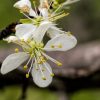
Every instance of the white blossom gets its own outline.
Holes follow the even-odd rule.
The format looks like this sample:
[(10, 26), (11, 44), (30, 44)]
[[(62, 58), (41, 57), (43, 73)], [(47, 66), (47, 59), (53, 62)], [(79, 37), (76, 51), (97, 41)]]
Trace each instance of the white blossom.
[[(28, 78), (30, 73), (31, 73), (34, 83), (40, 87), (47, 87), (52, 81), (54, 74), (51, 67), (48, 62), (48, 60), (52, 61), (53, 62), (59, 66), (62, 66), (62, 63), (53, 58), (46, 54), (46, 52), (55, 51), (66, 51), (72, 49), (77, 43), (77, 41), (75, 37), (69, 32), (62, 31), (62, 30), (58, 28), (54, 22), (59, 19), (63, 17), (68, 15), (68, 14), (60, 12), (61, 13), (57, 13), (57, 11), (59, 8), (59, 7), (55, 10), (54, 11), (50, 11), (50, 6), (48, 0), (40, 0), (40, 4), (38, 8), (38, 9), (40, 13), (38, 13), (35, 6), (33, 11), (32, 6), (30, 0), (20, 0), (14, 4), (14, 7), (18, 8), (21, 12), (21, 13), (25, 15), (27, 19), (22, 19), (20, 20), (21, 24), (16, 25), (15, 30), (15, 36), (10, 36), (3, 40), (17, 44), (21, 46), (23, 50), (23, 52), (19, 51), (19, 50), (17, 47), (15, 50), (16, 53), (9, 55), (4, 61), (1, 67), (1, 73), (4, 74), (8, 73), (8, 72), (12, 71), (20, 66), (25, 62), (27, 61), (27, 62), (24, 67), (24, 68), (27, 71), (26, 78)], [(79, 0), (66, 0), (60, 7), (67, 5), (68, 5), (77, 1)], [(50, 37), (50, 40), (47, 41), (45, 45), (44, 44), (43, 42), (45, 34)]]
[[(67, 34), (60, 34), (56, 36), (47, 42), (45, 46), (44, 45), (41, 40), (41, 43), (37, 41), (32, 40), (28, 41), (20, 40), (16, 41), (17, 44), (21, 45), (24, 51), (25, 52), (20, 52), (13, 54), (12, 54), (5, 59), (1, 67), (1, 73), (4, 74), (5, 74), (15, 69), (21, 65), (21, 64), (27, 60), (28, 60), (27, 64), (23, 67), (29, 69), (27, 75), (26, 73), (26, 77), (30, 77), (29, 76), (30, 71), (33, 77), (33, 80), (35, 83), (36, 84), (40, 87), (45, 87), (49, 85), (52, 81), (52, 78), (54, 75), (52, 71), (52, 69), (50, 65), (48, 64), (47, 60), (50, 60), (59, 66), (60, 66), (63, 64), (49, 56), (44, 52), (47, 51), (66, 51), (72, 48), (76, 45), (77, 41), (75, 37), (66, 33)], [(31, 61), (31, 65), (30, 67), (28, 66)]]

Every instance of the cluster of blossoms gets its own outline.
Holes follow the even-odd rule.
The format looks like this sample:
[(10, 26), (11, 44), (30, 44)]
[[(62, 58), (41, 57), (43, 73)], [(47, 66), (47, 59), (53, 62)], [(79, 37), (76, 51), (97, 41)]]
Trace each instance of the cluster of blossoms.
[[(21, 46), (23, 50), (21, 53), (18, 48), (15, 49), (16, 53), (9, 55), (4, 61), (1, 68), (1, 73), (4, 74), (5, 74), (17, 68), (26, 61), (28, 61), (27, 62), (24, 67), (25, 70), (27, 71), (26, 78), (28, 78), (30, 73), (32, 74), (32, 76), (34, 83), (38, 85), (40, 87), (45, 87), (49, 85), (52, 81), (54, 74), (51, 67), (48, 62), (48, 60), (50, 60), (59, 66), (62, 66), (62, 63), (54, 59), (46, 54), (46, 52), (51, 51), (66, 51), (74, 47), (77, 43), (77, 41), (75, 37), (68, 32), (63, 31), (57, 27), (56, 26), (55, 21), (63, 17), (68, 15), (68, 13), (64, 13), (62, 9), (67, 5), (68, 5), (77, 1), (79, 0), (67, 0), (64, 2), (59, 4), (58, 0), (40, 0), (38, 9), (37, 7), (36, 9), (35, 3), (33, 0), (34, 7), (34, 11), (32, 8), (31, 2), (28, 0), (21, 0), (14, 4), (14, 7), (18, 8), (22, 14), (27, 18), (25, 19), (20, 19), (20, 24), (16, 25), (15, 30), (16, 31), (15, 36), (10, 36), (3, 40), (17, 44)], [(50, 38), (45, 44), (44, 42), (44, 38), (46, 34)]]

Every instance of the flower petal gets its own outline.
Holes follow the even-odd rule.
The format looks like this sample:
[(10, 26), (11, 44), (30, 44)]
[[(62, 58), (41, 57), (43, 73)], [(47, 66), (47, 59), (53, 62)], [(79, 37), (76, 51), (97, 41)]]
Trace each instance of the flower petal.
[(24, 6), (26, 9), (27, 12), (28, 10), (29, 15), (35, 17), (36, 17), (36, 13), (35, 12), (32, 8), (30, 0), (21, 0), (17, 2), (14, 4), (14, 8), (15, 7), (19, 9), (23, 9)]
[(25, 6), (29, 6), (27, 7), (31, 8), (31, 2), (28, 0), (21, 0), (17, 2), (14, 4), (14, 8), (15, 7), (19, 9)]
[(19, 39), (15, 36), (10, 36), (2, 40), (9, 42), (10, 44), (10, 42), (14, 42), (18, 40)]
[(4, 61), (1, 67), (1, 73), (4, 74), (5, 74), (15, 69), (20, 66), (23, 62), (27, 60), (29, 56), (27, 53), (21, 52), (19, 53), (15, 53), (8, 56)]
[(15, 29), (16, 31), (16, 36), (20, 39), (22, 39), (27, 40), (29, 37), (30, 39), (33, 33), (36, 28), (34, 25), (30, 24), (20, 24), (18, 25), (17, 25)]
[(53, 25), (53, 26), (48, 29), (47, 34), (50, 38), (52, 38), (58, 35), (59, 34), (63, 33), (65, 31), (60, 30), (60, 29)]
[(37, 29), (33, 34), (33, 37), (36, 42), (41, 42), (45, 34), (50, 27), (51, 27), (52, 23), (48, 21), (43, 21)]
[(37, 15), (33, 9), (31, 8), (29, 12), (29, 15), (35, 17), (37, 17)]
[[(43, 80), (42, 78), (41, 71), (38, 69), (37, 71), (36, 66), (35, 64), (32, 70), (32, 74), (33, 80), (36, 85), (40, 87), (47, 87), (52, 81), (52, 77), (51, 77), (49, 72), (48, 69), (52, 72), (52, 70), (49, 64), (47, 62), (44, 64), (39, 66), (46, 69), (43, 71), (43, 72), (46, 79), (47, 80)], [(49, 69), (46, 68), (47, 66), (48, 68)]]
[(74, 47), (77, 43), (77, 41), (75, 37), (70, 34), (60, 34), (58, 35), (49, 41), (48, 42), (44, 48), (44, 50), (49, 51), (65, 51), (70, 49)]
[(48, 13), (48, 9), (46, 8), (40, 8), (39, 10), (42, 15), (44, 19), (48, 19), (48, 15), (50, 15)]

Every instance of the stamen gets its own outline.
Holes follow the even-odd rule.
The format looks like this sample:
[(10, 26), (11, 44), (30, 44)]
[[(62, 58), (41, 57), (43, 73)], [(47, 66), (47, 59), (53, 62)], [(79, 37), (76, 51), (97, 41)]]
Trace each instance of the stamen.
[(60, 44), (59, 43), (58, 48), (62, 48), (62, 44)]
[(60, 15), (49, 19), (51, 20), (49, 21), (55, 21), (61, 18), (69, 15), (69, 13), (65, 14), (67, 13), (64, 13)]
[(45, 62), (44, 64), (44, 66), (49, 72), (51, 77), (52, 76), (53, 78), (54, 74), (54, 72), (53, 74), (47, 66)]
[(29, 78), (29, 74), (26, 74), (26, 78)]
[(59, 66), (63, 66), (61, 65), (63, 64), (58, 61), (47, 55), (43, 52), (41, 52), (45, 57), (55, 63)]
[(17, 49), (16, 47), (15, 52), (18, 53), (19, 51), (18, 47)]
[(36, 70), (39, 70), (36, 59), (35, 57), (35, 64)]
[(53, 45), (51, 45), (51, 48), (55, 48), (55, 46)]
[(25, 65), (23, 68), (25, 69), (23, 70), (25, 70), (29, 67)]
[(71, 35), (72, 33), (70, 31), (68, 32), (67, 33), (68, 36), (73, 36)]
[(52, 76), (50, 77), (54, 77), (54, 73), (50, 74)]
[(28, 74), (29, 74), (33, 66), (33, 63), (34, 59), (32, 59), (31, 65), (29, 69)]
[(39, 68), (41, 72), (42, 78), (44, 80), (46, 80), (46, 77), (45, 77), (41, 67), (39, 64)]
[(33, 20), (23, 12), (21, 12), (22, 14), (33, 22)]
[(43, 63), (47, 61), (46, 60), (43, 56), (40, 56), (40, 58)]
[(62, 7), (61, 3), (58, 8), (57, 6), (57, 9), (51, 14), (53, 15)]
[(26, 65), (24, 66), (28, 66), (28, 65), (30, 62), (32, 58), (31, 55)]
[(46, 80), (46, 77), (42, 77), (43, 80)]
[(38, 64), (42, 64), (44, 63), (40, 60), (38, 60)]
[(62, 63), (61, 63), (57, 61), (56, 60), (56, 64), (59, 66), (62, 66)]

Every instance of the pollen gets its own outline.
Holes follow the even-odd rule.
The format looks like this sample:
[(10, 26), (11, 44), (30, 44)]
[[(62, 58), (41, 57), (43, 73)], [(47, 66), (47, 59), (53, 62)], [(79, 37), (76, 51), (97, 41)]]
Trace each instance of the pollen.
[(46, 80), (46, 77), (42, 77), (43, 80)]
[(23, 68), (26, 70), (28, 67), (26, 64)]
[(39, 62), (38, 60), (38, 64), (42, 64), (44, 63), (40, 60)]
[(52, 77), (54, 77), (54, 73), (53, 73), (49, 75)]
[(66, 33), (68, 34), (66, 35), (71, 36), (72, 33), (70, 31)]
[(58, 62), (55, 63), (59, 66), (62, 66), (62, 63)]
[(59, 43), (58, 48), (62, 48), (62, 44), (60, 44)]
[(15, 52), (18, 53), (19, 51), (18, 47), (17, 49), (16, 47)]
[(53, 45), (51, 45), (51, 48), (55, 48), (55, 46)]
[(26, 78), (29, 78), (29, 74), (26, 74)]
[(36, 44), (35, 45), (35, 41), (32, 41), (28, 44), (33, 48), (34, 48)]
[(43, 47), (45, 45), (42, 43), (40, 43), (40, 47)]
[(35, 57), (34, 56), (33, 52), (31, 55), (31, 58)]
[(40, 56), (40, 58), (42, 62), (46, 62), (46, 59), (42, 56)]

